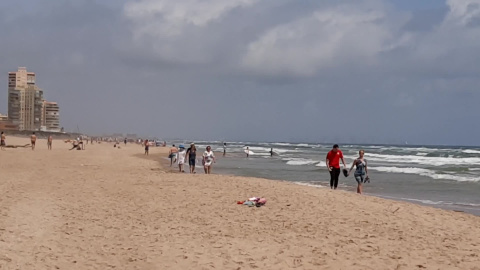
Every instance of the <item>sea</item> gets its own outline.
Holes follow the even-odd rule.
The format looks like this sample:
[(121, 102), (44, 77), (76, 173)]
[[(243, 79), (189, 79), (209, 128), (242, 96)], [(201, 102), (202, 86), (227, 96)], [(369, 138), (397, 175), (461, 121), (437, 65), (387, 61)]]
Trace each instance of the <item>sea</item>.
[[(371, 182), (364, 185), (364, 194), (390, 199), (404, 201), (451, 210), (464, 212), (480, 216), (480, 147), (391, 145), (366, 145), (346, 144), (340, 146), (349, 168), (360, 150), (364, 150)], [(199, 153), (204, 151), (206, 146), (210, 145), (218, 159), (213, 169), (214, 173), (289, 181), (314, 188), (329, 188), (329, 173), (325, 163), (326, 154), (332, 149), (332, 144), (291, 143), (227, 142), (226, 156), (223, 158), (223, 142), (196, 141), (196, 145)], [(356, 192), (356, 182), (353, 176), (345, 177), (341, 174), (339, 182), (339, 189)], [(245, 150), (247, 146), (253, 153), (247, 157)], [(196, 171), (202, 173), (201, 164)], [(272, 148), (275, 155), (269, 155)]]

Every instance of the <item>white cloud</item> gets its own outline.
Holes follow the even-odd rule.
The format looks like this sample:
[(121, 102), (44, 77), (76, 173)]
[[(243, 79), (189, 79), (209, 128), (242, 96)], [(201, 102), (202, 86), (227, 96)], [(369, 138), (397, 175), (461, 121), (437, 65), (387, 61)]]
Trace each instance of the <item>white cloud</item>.
[[(248, 69), (269, 74), (285, 74), (305, 76), (314, 75), (319, 69), (345, 65), (351, 65), (360, 61), (365, 65), (373, 65), (377, 62), (376, 54), (390, 48), (395, 40), (393, 28), (390, 24), (387, 12), (378, 1), (361, 2), (364, 4), (346, 4), (315, 11), (309, 16), (274, 27), (258, 39), (250, 44), (242, 64)], [(375, 9), (371, 8), (374, 3)]]

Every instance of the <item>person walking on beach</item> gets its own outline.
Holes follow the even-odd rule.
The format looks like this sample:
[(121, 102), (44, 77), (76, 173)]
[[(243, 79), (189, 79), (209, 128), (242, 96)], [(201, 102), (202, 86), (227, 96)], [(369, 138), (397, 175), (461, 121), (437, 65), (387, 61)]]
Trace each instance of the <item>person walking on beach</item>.
[(125, 138), (124, 140), (124, 144), (126, 147), (127, 142), (127, 138)]
[(364, 157), (364, 150), (360, 150), (359, 153), (359, 157), (353, 161), (352, 167), (350, 168), (349, 175), (355, 166), (357, 168), (356, 169), (354, 173), (354, 176), (357, 182), (357, 192), (358, 194), (362, 194), (363, 190), (363, 183), (364, 183), (369, 180), (368, 173), (367, 165), (367, 161)]
[(346, 167), (342, 151), (339, 148), (338, 144), (335, 144), (332, 149), (333, 150), (329, 151), (326, 157), (326, 165), (330, 173), (330, 185), (331, 189), (337, 189), (339, 176), (340, 174), (340, 158), (342, 162), (345, 169)]
[(35, 145), (37, 137), (36, 138), (35, 132), (33, 132), (30, 138), (31, 138), (31, 147), (33, 151), (35, 149)]
[(5, 132), (1, 132), (0, 144), (0, 148), (1, 150), (5, 150), (6, 143), (5, 140), (6, 142), (6, 137), (4, 133)]
[(175, 146), (175, 144), (173, 144), (172, 147), (169, 152), (169, 156), (171, 163), (170, 167), (172, 167), (173, 163), (176, 163), (177, 159), (177, 156), (178, 150)]
[(150, 141), (146, 140), (144, 142), (145, 151), (144, 155), (149, 155), (149, 142)]
[(196, 148), (194, 143), (192, 143), (190, 147), (190, 148), (187, 149), (186, 156), (187, 156), (189, 161), (190, 173), (196, 174), (195, 173), (196, 154)]
[(50, 135), (47, 140), (47, 142), (48, 150), (52, 150), (52, 145), (53, 139), (51, 135)]
[(186, 155), (185, 147), (183, 145), (179, 145), (179, 150), (177, 160), (178, 162), (179, 172), (184, 172), (184, 166)]
[(206, 150), (203, 155), (203, 162), (205, 174), (210, 174), (211, 172), (212, 163), (215, 163), (215, 156), (209, 145), (208, 147), (207, 145)]
[(223, 155), (225, 158), (226, 155), (227, 145), (224, 141), (223, 146)]

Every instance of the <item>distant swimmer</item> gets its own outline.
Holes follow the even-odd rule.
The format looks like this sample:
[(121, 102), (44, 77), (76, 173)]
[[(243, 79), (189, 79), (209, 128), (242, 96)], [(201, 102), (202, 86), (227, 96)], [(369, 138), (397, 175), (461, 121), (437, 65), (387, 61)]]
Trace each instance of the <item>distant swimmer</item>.
[(224, 141), (223, 146), (223, 156), (226, 156), (227, 145)]
[(330, 185), (331, 189), (337, 189), (338, 184), (338, 180), (340, 173), (340, 160), (341, 158), (343, 165), (345, 169), (346, 167), (342, 151), (339, 148), (338, 144), (335, 144), (332, 149), (333, 150), (329, 151), (326, 157), (326, 165), (330, 173)]
[(273, 157), (274, 151), (273, 153), (273, 148), (271, 148), (270, 152), (270, 156)]
[(195, 174), (196, 152), (196, 148), (194, 143), (191, 143), (190, 148), (187, 149), (186, 155), (188, 159), (189, 162), (190, 172), (191, 173)]
[(4, 133), (5, 132), (1, 132), (0, 147), (1, 150), (5, 150), (6, 142), (6, 137)]
[(179, 145), (179, 150), (177, 159), (178, 161), (179, 172), (184, 172), (184, 166), (186, 155), (185, 147), (183, 145)]
[(364, 150), (360, 150), (359, 153), (359, 157), (353, 161), (352, 167), (350, 168), (349, 175), (355, 166), (357, 168), (356, 169), (354, 173), (354, 176), (357, 182), (357, 193), (362, 194), (363, 190), (363, 183), (369, 181), (367, 165), (367, 161), (364, 157)]
[(35, 148), (36, 141), (37, 137), (36, 138), (35, 132), (33, 132), (30, 138), (31, 140), (31, 147), (33, 151)]
[(250, 152), (249, 147), (246, 147), (246, 151), (245, 151), (248, 159)]
[(177, 156), (178, 150), (175, 146), (175, 144), (173, 144), (169, 152), (169, 156), (171, 163), (170, 167), (172, 167), (173, 163), (176, 163), (177, 159)]
[(52, 150), (52, 147), (53, 137), (50, 135), (47, 140), (47, 142), (48, 150)]
[(144, 142), (145, 151), (144, 155), (149, 155), (149, 142), (150, 141), (146, 140)]
[(215, 156), (209, 145), (208, 147), (207, 145), (206, 150), (203, 155), (203, 162), (205, 174), (210, 174), (211, 172), (212, 163), (215, 163)]

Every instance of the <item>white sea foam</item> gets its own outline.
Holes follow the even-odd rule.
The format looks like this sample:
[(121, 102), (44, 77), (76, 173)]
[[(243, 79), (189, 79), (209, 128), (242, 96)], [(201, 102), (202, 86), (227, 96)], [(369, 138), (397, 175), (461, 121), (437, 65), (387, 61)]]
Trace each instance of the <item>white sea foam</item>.
[(428, 157), (424, 156), (404, 155), (389, 155), (369, 153), (366, 157), (367, 160), (372, 161), (376, 161), (392, 163), (415, 164), (428, 165), (433, 166), (456, 165), (480, 165), (480, 158), (473, 157), (463, 158), (456, 158), (452, 156), (446, 157)]
[(310, 165), (318, 163), (318, 161), (313, 160), (309, 159), (299, 158), (284, 158), (283, 160), (287, 161), (287, 165), (299, 166), (306, 165)]
[(432, 179), (447, 180), (452, 180), (462, 182), (480, 182), (480, 177), (476, 177), (461, 175), (443, 174), (439, 174), (432, 170), (420, 168), (416, 168), (410, 167), (406, 168), (394, 167), (369, 167), (370, 170), (381, 171), (379, 172), (395, 173), (414, 174), (432, 178)]
[(480, 151), (478, 150), (467, 149), (462, 151), (463, 153), (472, 154), (480, 154)]

